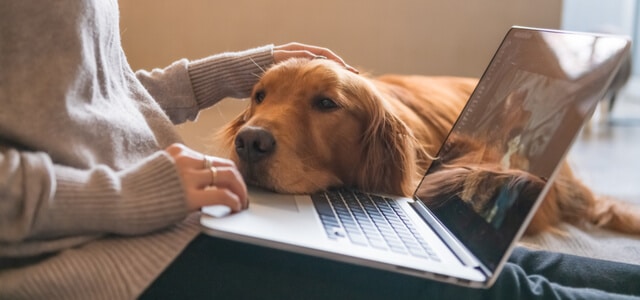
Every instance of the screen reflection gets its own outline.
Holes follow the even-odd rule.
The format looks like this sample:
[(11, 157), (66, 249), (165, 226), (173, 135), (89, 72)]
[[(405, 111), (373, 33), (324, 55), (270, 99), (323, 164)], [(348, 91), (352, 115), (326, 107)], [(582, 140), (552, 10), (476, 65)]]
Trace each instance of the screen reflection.
[(417, 190), (416, 195), (465, 245), (481, 257), (489, 268), (493, 269), (524, 223), (536, 202), (546, 189), (546, 185), (559, 165), (585, 120), (593, 111), (619, 64), (621, 53), (628, 50), (627, 41), (616, 37), (581, 35), (553, 32), (520, 30), (516, 28), (511, 30), (497, 52), (440, 151)]

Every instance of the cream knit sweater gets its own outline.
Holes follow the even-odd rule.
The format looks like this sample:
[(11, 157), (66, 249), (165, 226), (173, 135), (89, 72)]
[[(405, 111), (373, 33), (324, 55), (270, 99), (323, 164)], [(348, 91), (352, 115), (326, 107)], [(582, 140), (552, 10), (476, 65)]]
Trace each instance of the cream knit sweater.
[(199, 111), (227, 97), (246, 98), (262, 69), (273, 63), (271, 45), (242, 52), (221, 54), (197, 61), (179, 60), (165, 69), (133, 72), (128, 64), (120, 43), (118, 6), (116, 0), (38, 1), (32, 0), (4, 1), (0, 3), (0, 298), (93, 299), (128, 299), (137, 297), (169, 264), (198, 232), (196, 216), (189, 216), (183, 198), (183, 189), (171, 158), (161, 150), (180, 139), (174, 129), (174, 124), (196, 119)]

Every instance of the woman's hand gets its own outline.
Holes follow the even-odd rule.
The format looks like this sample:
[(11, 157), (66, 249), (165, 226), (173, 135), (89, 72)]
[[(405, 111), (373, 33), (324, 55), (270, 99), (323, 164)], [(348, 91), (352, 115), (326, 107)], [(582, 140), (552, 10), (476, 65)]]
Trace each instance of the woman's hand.
[(165, 149), (168, 153), (175, 161), (176, 166), (183, 185), (185, 189), (185, 199), (190, 210), (196, 210), (204, 206), (220, 204), (227, 206), (235, 212), (248, 208), (248, 202), (247, 189), (241, 175), (232, 161), (226, 159), (204, 155), (181, 144), (174, 144)]
[(290, 58), (294, 57), (309, 58), (326, 58), (337, 62), (341, 64), (349, 70), (355, 73), (359, 73), (359, 71), (345, 63), (345, 61), (329, 49), (310, 45), (308, 45), (294, 42), (274, 47), (273, 57), (276, 64)]

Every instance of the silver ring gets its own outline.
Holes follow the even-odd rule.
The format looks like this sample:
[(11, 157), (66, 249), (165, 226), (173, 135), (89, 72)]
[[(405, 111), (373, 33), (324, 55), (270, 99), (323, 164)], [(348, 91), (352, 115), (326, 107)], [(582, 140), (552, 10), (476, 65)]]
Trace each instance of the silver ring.
[(212, 160), (208, 157), (210, 156), (204, 155), (204, 159), (203, 164), (204, 162), (204, 168), (207, 169), (211, 168), (212, 166)]
[(313, 59), (327, 59), (327, 57), (325, 56), (319, 55), (315, 55)]
[(217, 173), (218, 172), (217, 168), (212, 166), (212, 167), (209, 168), (211, 172), (212, 178), (211, 182), (211, 186), (215, 186), (216, 185)]

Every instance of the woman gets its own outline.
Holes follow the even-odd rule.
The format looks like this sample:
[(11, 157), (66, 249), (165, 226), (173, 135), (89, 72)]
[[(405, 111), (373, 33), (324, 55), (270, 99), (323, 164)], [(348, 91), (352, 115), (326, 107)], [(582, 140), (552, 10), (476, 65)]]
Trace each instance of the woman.
[(118, 1), (1, 1), (0, 9), (0, 242), (0, 298), (81, 297), (132, 298), (150, 283), (198, 232), (195, 221), (186, 217), (204, 205), (223, 204), (235, 212), (247, 207), (247, 190), (232, 161), (214, 157), (207, 157), (184, 146), (172, 125), (196, 119), (198, 112), (227, 97), (246, 98), (262, 69), (290, 57), (324, 57), (345, 63), (328, 49), (294, 43), (278, 46), (265, 46), (241, 52), (216, 55), (195, 61), (180, 60), (162, 70), (132, 72), (120, 45)]

